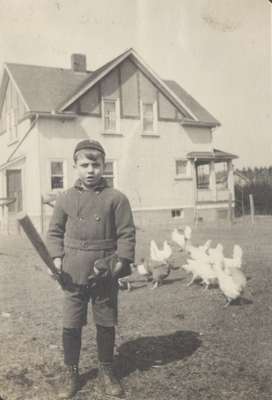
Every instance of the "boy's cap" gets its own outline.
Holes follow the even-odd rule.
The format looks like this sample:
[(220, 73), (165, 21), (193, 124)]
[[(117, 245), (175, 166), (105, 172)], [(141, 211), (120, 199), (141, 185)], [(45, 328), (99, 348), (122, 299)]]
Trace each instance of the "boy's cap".
[(74, 155), (79, 151), (85, 149), (97, 150), (98, 151), (105, 155), (105, 151), (103, 147), (98, 141), (89, 139), (87, 139), (79, 142), (76, 146), (74, 151)]

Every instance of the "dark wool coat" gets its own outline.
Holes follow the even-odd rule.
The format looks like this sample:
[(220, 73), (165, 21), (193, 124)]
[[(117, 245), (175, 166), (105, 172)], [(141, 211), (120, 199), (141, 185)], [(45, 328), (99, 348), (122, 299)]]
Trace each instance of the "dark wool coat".
[(88, 277), (93, 271), (93, 265), (95, 260), (116, 252), (119, 257), (132, 261), (134, 260), (135, 244), (135, 228), (131, 208), (128, 200), (124, 194), (115, 189), (107, 187), (106, 181), (103, 178), (94, 188), (86, 190), (78, 179), (73, 187), (61, 194), (57, 199), (47, 235), (47, 245), (52, 258), (60, 257), (63, 258), (63, 271), (68, 274), (73, 283), (80, 284), (86, 284), (88, 281)]

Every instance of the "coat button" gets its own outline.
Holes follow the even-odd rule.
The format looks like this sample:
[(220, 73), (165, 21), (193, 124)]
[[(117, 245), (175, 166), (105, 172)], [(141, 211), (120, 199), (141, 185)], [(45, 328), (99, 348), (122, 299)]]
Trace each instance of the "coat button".
[(96, 221), (100, 221), (102, 219), (97, 215), (95, 215), (95, 219)]

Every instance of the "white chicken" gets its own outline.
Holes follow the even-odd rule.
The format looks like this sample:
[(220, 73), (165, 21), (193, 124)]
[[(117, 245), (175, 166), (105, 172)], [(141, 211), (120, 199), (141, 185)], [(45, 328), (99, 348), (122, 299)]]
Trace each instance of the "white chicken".
[(214, 248), (210, 248), (208, 249), (208, 253), (210, 260), (210, 261), (213, 265), (219, 257), (223, 256), (224, 259), (223, 251), (223, 247), (222, 244), (216, 244), (218, 245)]
[(154, 240), (151, 240), (150, 245), (150, 259), (147, 261), (143, 259), (141, 260), (141, 264), (138, 265), (137, 268), (139, 274), (146, 277), (148, 280), (152, 280), (153, 285), (152, 289), (158, 288), (157, 287), (162, 284), (163, 280), (167, 278), (170, 272), (173, 267), (168, 261), (168, 260), (172, 254), (172, 250), (170, 246), (167, 241), (164, 241), (161, 251)]
[(155, 241), (153, 240), (151, 240), (150, 245), (150, 258), (154, 261), (162, 262), (166, 260), (171, 256), (172, 252), (172, 250), (167, 241), (164, 241), (163, 244), (163, 249), (161, 250), (159, 250)]
[[(233, 250), (233, 258), (230, 258), (224, 257), (224, 269), (228, 270), (229, 269), (241, 269), (242, 265), (242, 259), (243, 253), (242, 249), (239, 245), (235, 244)], [(213, 257), (213, 253), (215, 256), (218, 252), (219, 253), (223, 255), (223, 248), (222, 244), (218, 244), (216, 248), (214, 249), (209, 249), (208, 252), (211, 257)]]
[(206, 253), (208, 252), (206, 251), (208, 251), (210, 247), (212, 242), (211, 240), (207, 240), (204, 245), (198, 247), (198, 248)]
[(184, 234), (186, 240), (187, 240), (191, 239), (192, 231), (191, 227), (187, 225), (186, 227), (185, 225)]
[(226, 268), (232, 268), (241, 269), (242, 265), (242, 259), (243, 253), (242, 249), (239, 245), (235, 244), (233, 250), (233, 258), (224, 258), (224, 263)]
[(177, 229), (174, 229), (171, 236), (172, 240), (178, 244), (181, 248), (181, 250), (185, 250), (191, 257), (192, 259), (197, 260), (201, 260), (205, 263), (209, 263), (209, 258), (207, 255), (207, 251), (209, 248), (211, 244), (211, 240), (207, 240), (205, 244), (201, 246), (195, 247), (197, 246), (193, 246), (191, 242), (192, 230), (190, 226), (186, 226), (184, 230), (184, 234), (179, 233)]
[(191, 281), (187, 284), (188, 288), (196, 279), (200, 278), (205, 285), (205, 290), (209, 288), (210, 285), (216, 282), (217, 278), (217, 276), (212, 266), (209, 262), (204, 262), (200, 260), (192, 260), (188, 259), (186, 264), (182, 266), (187, 272), (191, 272), (192, 273), (192, 277)]
[[(225, 307), (226, 307), (234, 300), (240, 297), (244, 290), (246, 286), (246, 278), (242, 272), (242, 271), (236, 269), (236, 272), (233, 274), (228, 273), (225, 268), (224, 261), (224, 257), (222, 253), (213, 251), (211, 256), (213, 260), (214, 264), (214, 270), (217, 276), (219, 287), (225, 296), (227, 300)], [(235, 273), (238, 272), (238, 274)]]
[(172, 241), (176, 243), (180, 248), (180, 250), (184, 250), (186, 241), (185, 239), (185, 235), (179, 232), (179, 231), (176, 227), (172, 232), (171, 237)]
[(152, 280), (152, 272), (149, 268), (148, 262), (143, 258), (140, 260), (140, 264), (139, 264), (136, 266), (138, 274), (144, 277), (147, 281)]
[[(176, 228), (172, 231), (171, 237), (172, 241), (176, 243), (180, 248), (181, 251), (185, 249), (187, 242), (191, 237), (192, 230), (190, 226), (186, 226), (184, 229), (184, 230)], [(179, 232), (182, 230), (183, 233)]]

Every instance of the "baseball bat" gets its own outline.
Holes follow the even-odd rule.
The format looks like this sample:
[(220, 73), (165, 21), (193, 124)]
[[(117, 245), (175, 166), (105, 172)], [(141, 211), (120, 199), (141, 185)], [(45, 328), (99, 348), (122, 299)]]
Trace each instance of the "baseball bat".
[(33, 224), (29, 217), (26, 213), (22, 212), (17, 214), (17, 219), (20, 225), (23, 229), (26, 235), (39, 255), (42, 259), (50, 271), (52, 272), (53, 276), (58, 282), (62, 287), (63, 285), (61, 274), (57, 269), (49, 252), (43, 240)]

